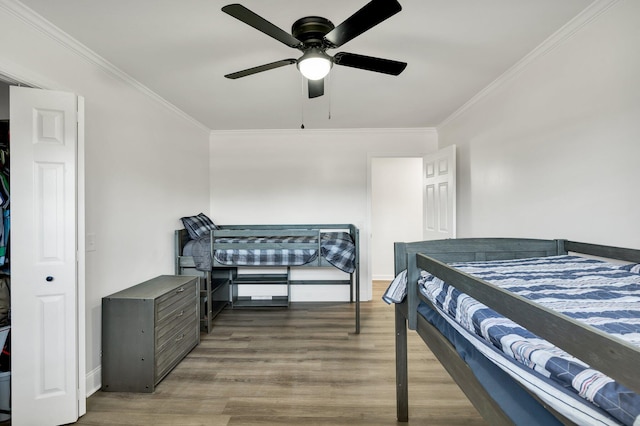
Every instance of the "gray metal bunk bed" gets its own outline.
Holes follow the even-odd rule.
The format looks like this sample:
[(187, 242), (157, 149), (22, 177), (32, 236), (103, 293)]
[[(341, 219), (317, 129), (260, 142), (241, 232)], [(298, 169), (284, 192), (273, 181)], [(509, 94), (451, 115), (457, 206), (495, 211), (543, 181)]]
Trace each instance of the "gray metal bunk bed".
[[(329, 285), (348, 286), (351, 304), (355, 302), (355, 332), (360, 333), (359, 229), (351, 224), (301, 224), (283, 225), (224, 225), (212, 230), (208, 238), (192, 240), (185, 229), (175, 231), (176, 274), (203, 276), (202, 303), (202, 326), (207, 332), (211, 332), (212, 320), (225, 306), (230, 305), (234, 308), (251, 307), (285, 307), (289, 305), (291, 285)], [(337, 268), (348, 274), (348, 278), (310, 279), (291, 279), (291, 268)], [(237, 288), (242, 285), (280, 285), (286, 288), (286, 295), (257, 299), (240, 295)], [(261, 273), (245, 273), (252, 268), (259, 268)], [(242, 268), (242, 273), (238, 273), (238, 268)]]
[[(497, 273), (496, 263), (538, 262), (544, 263), (578, 256), (576, 262), (594, 264), (588, 268), (603, 268), (618, 281), (637, 283), (624, 296), (634, 298), (634, 308), (624, 312), (626, 316), (634, 315), (636, 323), (640, 323), (638, 265), (630, 265), (636, 269), (613, 266), (600, 266), (600, 258), (615, 259), (636, 264), (640, 262), (640, 250), (636, 250), (559, 240), (512, 239), (508, 238), (471, 238), (395, 244), (395, 269), (398, 278), (406, 271), (406, 298), (395, 300), (396, 343), (397, 417), (402, 423), (408, 420), (407, 328), (416, 331), (484, 418), (492, 425), (515, 424), (632, 424), (639, 421), (640, 367), (640, 341), (629, 342), (595, 327), (533, 301), (535, 292), (525, 298), (477, 276), (496, 277), (506, 282), (514, 278), (503, 272)], [(450, 309), (462, 311), (476, 302), (513, 322), (587, 364), (596, 379), (585, 385), (584, 391), (592, 400), (597, 397), (588, 388), (592, 385), (599, 393), (603, 387), (621, 387), (628, 391), (620, 397), (635, 406), (625, 406), (619, 417), (612, 417), (609, 410), (601, 415), (599, 407), (583, 409), (584, 400), (556, 382), (550, 383), (551, 391), (559, 393), (562, 406), (556, 407), (554, 398), (543, 396), (525, 385), (527, 380), (535, 387), (547, 381), (543, 374), (532, 371), (528, 380), (514, 360), (498, 361), (502, 368), (488, 360), (495, 351), (495, 344), (478, 343), (476, 336), (469, 337), (463, 327), (452, 325)], [(591, 272), (581, 273), (580, 265), (572, 282), (592, 279)], [(476, 263), (487, 272), (468, 274)], [(544, 279), (547, 270), (540, 266), (533, 269)], [(484, 328), (484, 324), (478, 320), (470, 328)], [(568, 293), (583, 290), (576, 285)], [(616, 381), (607, 381), (602, 377), (611, 377)], [(596, 375), (593, 370), (599, 370), (603, 375)], [(485, 310), (475, 307), (477, 314)], [(447, 289), (442, 293), (433, 289)], [(607, 385), (593, 385), (600, 382)]]

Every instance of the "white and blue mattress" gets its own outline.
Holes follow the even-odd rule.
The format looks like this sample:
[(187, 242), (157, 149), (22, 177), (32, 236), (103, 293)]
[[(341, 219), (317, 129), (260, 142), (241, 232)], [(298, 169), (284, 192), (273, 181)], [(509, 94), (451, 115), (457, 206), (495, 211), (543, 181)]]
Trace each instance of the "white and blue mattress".
[[(591, 424), (617, 424), (640, 425), (640, 396), (601, 373), (591, 369), (584, 363), (537, 336), (439, 279), (423, 271), (419, 283), (420, 291), (440, 312), (452, 324), (489, 358), (495, 358), (498, 364), (513, 377), (523, 375), (526, 386), (536, 393), (543, 389), (546, 395), (538, 395), (546, 402), (559, 401), (561, 412), (578, 423)], [(598, 260), (574, 256), (552, 256), (539, 258), (484, 262), (467, 262), (450, 264), (458, 269), (586, 324), (640, 347), (640, 274), (633, 272), (633, 266), (620, 266)], [(385, 293), (385, 300), (397, 302), (406, 291), (399, 276)], [(599, 407), (593, 411), (573, 407), (574, 402), (567, 402), (566, 393), (572, 394)], [(528, 375), (518, 372), (514, 365), (528, 368), (532, 374)], [(543, 377), (552, 380), (549, 386), (538, 383)], [(629, 369), (640, 367), (630, 364)], [(507, 362), (498, 358), (505, 357)]]

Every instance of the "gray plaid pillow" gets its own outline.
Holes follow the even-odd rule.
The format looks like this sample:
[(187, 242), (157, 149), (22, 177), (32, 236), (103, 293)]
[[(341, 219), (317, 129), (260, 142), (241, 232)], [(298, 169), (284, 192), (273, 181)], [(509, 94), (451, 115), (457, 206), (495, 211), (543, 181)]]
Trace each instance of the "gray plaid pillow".
[(191, 239), (197, 239), (204, 236), (208, 236), (211, 230), (219, 229), (212, 221), (209, 217), (202, 213), (195, 216), (183, 217), (182, 216), (181, 220)]

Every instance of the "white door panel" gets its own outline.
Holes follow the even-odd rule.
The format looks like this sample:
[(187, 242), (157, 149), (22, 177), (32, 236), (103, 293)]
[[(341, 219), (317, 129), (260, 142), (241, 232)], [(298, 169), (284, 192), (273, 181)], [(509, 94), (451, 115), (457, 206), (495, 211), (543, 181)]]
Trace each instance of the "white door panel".
[(12, 202), (11, 207), (12, 299), (12, 417), (14, 424), (54, 425), (75, 422), (78, 417), (78, 394), (77, 249), (77, 169), (76, 157), (77, 153), (78, 99), (74, 94), (11, 86), (10, 91), (11, 165)]
[(423, 238), (427, 240), (451, 238), (456, 238), (456, 149), (454, 144), (435, 153), (424, 157), (424, 177), (423, 181), (424, 193), (424, 222)]

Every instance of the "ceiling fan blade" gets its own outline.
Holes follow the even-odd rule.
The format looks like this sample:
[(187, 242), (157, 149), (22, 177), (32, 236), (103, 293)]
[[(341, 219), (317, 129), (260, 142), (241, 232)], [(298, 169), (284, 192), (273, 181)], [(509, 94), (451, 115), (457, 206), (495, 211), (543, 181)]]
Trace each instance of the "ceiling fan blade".
[(317, 80), (308, 80), (308, 97), (311, 98), (315, 98), (323, 95), (324, 93), (324, 79), (321, 79)]
[(367, 4), (328, 33), (325, 36), (325, 40), (329, 41), (333, 47), (338, 47), (342, 45), (402, 10), (401, 5), (395, 0), (372, 0)]
[(334, 64), (356, 68), (398, 76), (406, 67), (408, 63), (373, 57), (349, 53), (341, 52), (334, 55)]
[(247, 69), (229, 74), (225, 75), (226, 78), (232, 79), (236, 79), (254, 74), (265, 71), (296, 63), (298, 61), (295, 59), (285, 59), (278, 61), (274, 62)]
[(302, 43), (291, 35), (283, 30), (240, 4), (230, 4), (222, 8), (222, 11), (262, 32), (271, 37), (291, 47), (295, 48), (300, 47)]

